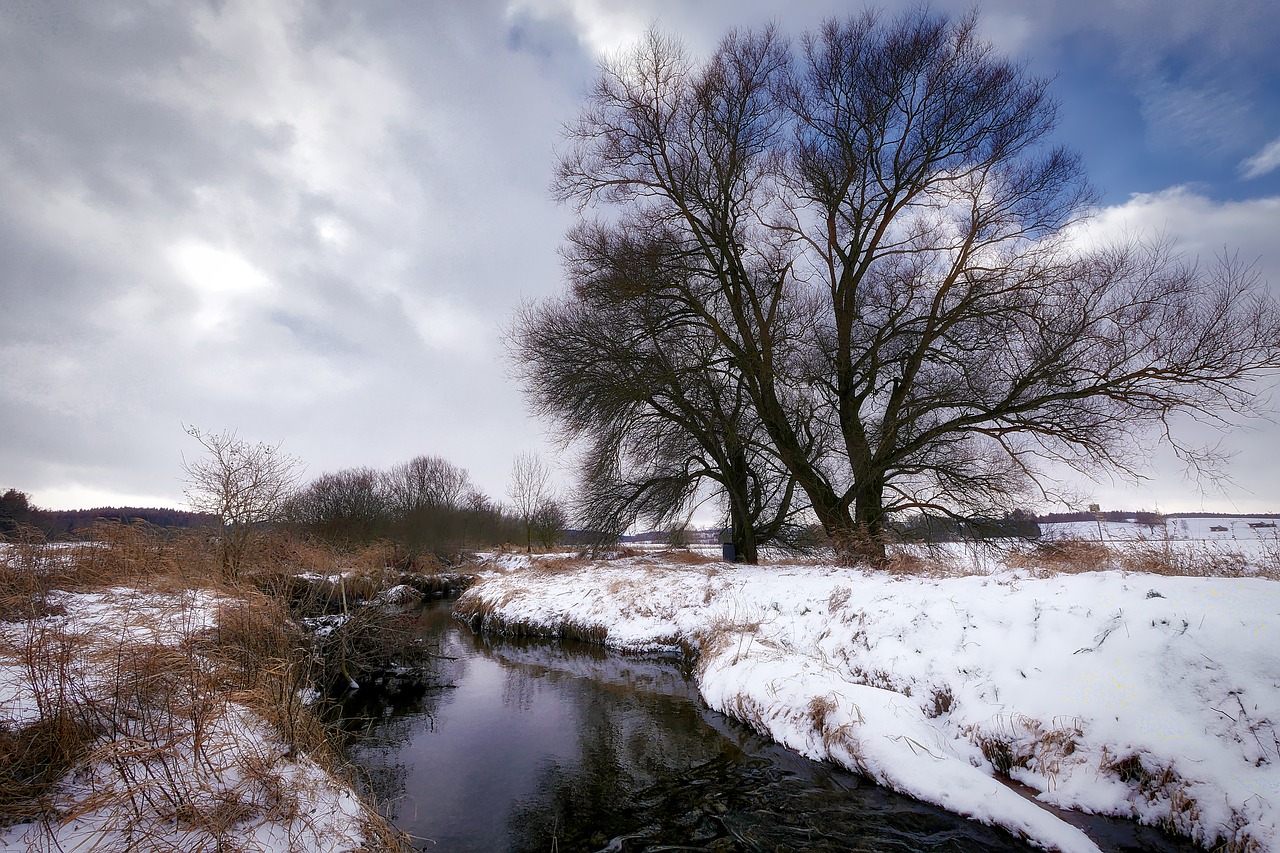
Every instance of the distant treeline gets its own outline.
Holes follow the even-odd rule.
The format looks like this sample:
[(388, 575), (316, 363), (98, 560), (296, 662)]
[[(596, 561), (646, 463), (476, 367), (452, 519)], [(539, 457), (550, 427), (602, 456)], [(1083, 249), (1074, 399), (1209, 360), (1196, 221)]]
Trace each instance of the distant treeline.
[(27, 493), (11, 488), (0, 494), (0, 536), (7, 539), (20, 538), (24, 529), (37, 531), (47, 539), (62, 539), (73, 538), (97, 523), (107, 521), (127, 524), (144, 523), (163, 528), (189, 528), (216, 525), (216, 516), (169, 508), (105, 507), (77, 510), (44, 510), (32, 504)]
[(180, 529), (211, 526), (217, 527), (217, 519), (214, 515), (167, 508), (109, 507), (101, 507), (85, 510), (37, 510), (41, 520), (38, 524), (50, 538), (64, 538), (104, 521), (112, 521), (127, 524), (144, 523), (159, 527)]
[(438, 456), (420, 456), (385, 470), (360, 467), (325, 473), (298, 490), (283, 506), (278, 520), (297, 531), (342, 546), (356, 546), (375, 541), (388, 541), (401, 546), (408, 562), (428, 553), (447, 562), (474, 547), (491, 547), (528, 539), (547, 548), (559, 542), (565, 524), (558, 506), (545, 516), (538, 512), (523, 520), (475, 487), (466, 470)]
[(1087, 511), (1050, 513), (1035, 515), (1036, 520), (1041, 523), (1091, 522), (1098, 520), (1112, 522), (1134, 522), (1146, 524), (1159, 519), (1209, 518), (1238, 519), (1249, 518), (1280, 519), (1280, 513), (1225, 513), (1205, 512), (1157, 513), (1146, 511), (1131, 511), (1113, 510), (1096, 513)]

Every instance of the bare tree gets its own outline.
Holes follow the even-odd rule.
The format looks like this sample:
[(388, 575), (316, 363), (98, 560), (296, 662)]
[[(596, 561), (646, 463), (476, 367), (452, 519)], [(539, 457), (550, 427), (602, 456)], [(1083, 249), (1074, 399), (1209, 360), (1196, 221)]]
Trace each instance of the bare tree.
[(531, 553), (535, 520), (540, 512), (544, 512), (553, 501), (550, 485), (550, 471), (536, 452), (528, 451), (517, 455), (513, 462), (508, 489), (508, 494), (524, 529), (527, 551)]
[(442, 507), (454, 509), (461, 507), (470, 484), (469, 474), (466, 470), (438, 456), (419, 456), (407, 462), (394, 466), (384, 476), (384, 486), (395, 512), (404, 517), (423, 507)]
[(557, 546), (563, 538), (568, 519), (565, 511), (559, 501), (549, 496), (543, 499), (534, 510), (529, 522), (529, 536), (545, 550), (549, 550)]
[(798, 56), (774, 29), (727, 34), (709, 61), (697, 66), (676, 42), (653, 31), (633, 52), (605, 66), (569, 136), (575, 145), (561, 160), (553, 188), (584, 211), (596, 204), (613, 208), (605, 220), (584, 222), (568, 235), (570, 257), (621, 251), (638, 243), (673, 247), (664, 261), (679, 271), (634, 282), (673, 314), (702, 324), (726, 354), (776, 457), (804, 492), (815, 515), (851, 559), (882, 560), (889, 513), (913, 510), (958, 515), (997, 512), (1028, 493), (1048, 493), (1045, 459), (1080, 468), (1135, 471), (1132, 437), (1151, 429), (1192, 463), (1209, 461), (1204, 452), (1178, 441), (1172, 423), (1181, 412), (1211, 420), (1256, 413), (1252, 381), (1280, 366), (1280, 311), (1250, 269), (1229, 261), (1207, 268), (1185, 263), (1165, 246), (1135, 243), (1087, 251), (1069, 242), (1070, 227), (1088, 216), (1093, 198), (1078, 157), (1048, 143), (1057, 112), (1045, 85), (977, 37), (974, 15), (954, 20), (919, 8), (887, 21), (872, 13), (827, 22), (801, 40)]
[(582, 443), (577, 515), (586, 528), (614, 536), (638, 521), (657, 529), (683, 522), (695, 503), (707, 500), (703, 485), (711, 482), (714, 496), (723, 505), (737, 551), (743, 561), (756, 563), (759, 542), (779, 539), (788, 531), (794, 482), (761, 442), (768, 441), (732, 366), (713, 334), (697, 321), (672, 313), (670, 304), (644, 296), (644, 279), (669, 273), (670, 266), (659, 263), (660, 246), (632, 247), (630, 252), (613, 245), (612, 251), (582, 252), (567, 259), (573, 293), (521, 309), (509, 333), (513, 360), (537, 411), (554, 422), (562, 441)]
[(384, 478), (378, 471), (365, 467), (323, 474), (295, 494), (287, 503), (285, 514), (290, 522), (302, 525), (312, 532), (334, 543), (350, 545), (370, 542), (385, 533), (394, 517), (391, 500), (384, 486)]
[(234, 431), (207, 432), (191, 425), (184, 430), (202, 447), (203, 455), (190, 461), (184, 457), (185, 495), (193, 511), (214, 514), (220, 522), (222, 571), (227, 579), (236, 579), (257, 525), (275, 519), (297, 483), (301, 473), (301, 463), (297, 458), (282, 452), (279, 444), (252, 443), (238, 438)]

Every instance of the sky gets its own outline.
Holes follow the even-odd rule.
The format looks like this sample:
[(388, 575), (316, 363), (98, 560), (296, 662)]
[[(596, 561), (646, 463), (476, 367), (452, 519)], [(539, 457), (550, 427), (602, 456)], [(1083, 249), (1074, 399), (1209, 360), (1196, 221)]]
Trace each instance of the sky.
[[(515, 455), (533, 449), (556, 461), (546, 425), (530, 416), (506, 358), (500, 331), (520, 302), (554, 295), (562, 285), (558, 248), (572, 217), (547, 191), (555, 155), (602, 58), (632, 42), (651, 23), (681, 36), (695, 55), (706, 55), (728, 28), (776, 23), (792, 37), (859, 6), (835, 0), (528, 0), (433, 2), (0, 0), (0, 487), (24, 490), (40, 507), (183, 506), (181, 462), (198, 451), (184, 424), (276, 444), (306, 463), (306, 477), (360, 465), (383, 468), (427, 453), (465, 467), (482, 490), (503, 499)], [(1280, 293), (1280, 5), (1268, 0), (1041, 0), (990, 0), (979, 5), (984, 36), (1052, 82), (1062, 113), (1055, 139), (1080, 151), (1103, 202), (1093, 226), (1103, 233), (1169, 236), (1193, 258), (1236, 252)], [(1217, 436), (1189, 430), (1234, 452), (1230, 486), (1202, 491), (1152, 440), (1135, 443), (1151, 458), (1151, 479), (1081, 484), (1081, 492), (1106, 507), (1280, 512), (1280, 427), (1259, 420)], [(970, 2), (934, 0), (938, 12), (962, 13)], [(891, 12), (912, 4), (891, 0), (878, 6)]]

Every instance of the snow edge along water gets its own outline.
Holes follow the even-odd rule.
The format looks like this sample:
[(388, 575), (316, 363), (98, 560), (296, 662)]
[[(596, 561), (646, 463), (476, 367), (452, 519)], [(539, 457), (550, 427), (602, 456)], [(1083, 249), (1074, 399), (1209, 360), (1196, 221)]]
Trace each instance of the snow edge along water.
[(1280, 756), (1275, 721), (1280, 720), (1280, 585), (1263, 579), (1185, 578), (1102, 571), (1035, 579), (1014, 571), (960, 578), (905, 577), (832, 566), (768, 566), (687, 565), (647, 555), (607, 562), (561, 560), (489, 573), (457, 602), (456, 612), (484, 631), (585, 638), (629, 652), (684, 646), (697, 654), (697, 687), (710, 708), (739, 719), (806, 757), (837, 762), (885, 786), (981, 822), (1003, 826), (1040, 847), (1073, 852), (1099, 849), (1084, 833), (1004, 785), (1001, 774), (1034, 789), (1045, 804), (1157, 824), (1208, 847), (1223, 843), (1240, 850), (1276, 851)]

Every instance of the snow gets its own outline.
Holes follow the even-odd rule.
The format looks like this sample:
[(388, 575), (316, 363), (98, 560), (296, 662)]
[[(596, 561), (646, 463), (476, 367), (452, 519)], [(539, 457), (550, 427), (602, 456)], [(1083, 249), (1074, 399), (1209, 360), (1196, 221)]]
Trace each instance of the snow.
[(606, 562), (560, 563), (488, 574), (458, 601), (460, 614), (481, 614), (486, 629), (604, 637), (607, 644), (627, 651), (686, 647), (696, 650), (698, 687), (709, 707), (736, 717), (808, 757), (835, 761), (897, 790), (983, 822), (1002, 825), (1051, 850), (1097, 850), (1080, 831), (1007, 786), (996, 769), (1035, 790), (1037, 800), (1057, 807), (1123, 816), (1173, 829), (1205, 846), (1252, 839), (1259, 851), (1280, 851), (1280, 584), (1260, 578), (1178, 577), (1109, 571), (1035, 577), (995, 566), (990, 573), (955, 577), (907, 576), (822, 565), (697, 566), (649, 555)]
[[(367, 808), (350, 788), (308, 757), (293, 753), (270, 725), (235, 694), (213, 694), (201, 679), (200, 639), (216, 625), (218, 609), (227, 599), (203, 590), (166, 592), (119, 587), (91, 593), (51, 592), (45, 596), (46, 615), (25, 621), (0, 623), (0, 726), (13, 732), (56, 713), (57, 703), (71, 701), (73, 715), (88, 707), (108, 723), (92, 744), (87, 758), (53, 790), (54, 806), (63, 819), (19, 824), (0, 829), (0, 850), (219, 850), (230, 837), (242, 851), (324, 851), (366, 847)], [(195, 664), (175, 680), (162, 664), (146, 670), (146, 655), (174, 655)], [(159, 694), (155, 702), (135, 698), (150, 690)]]

